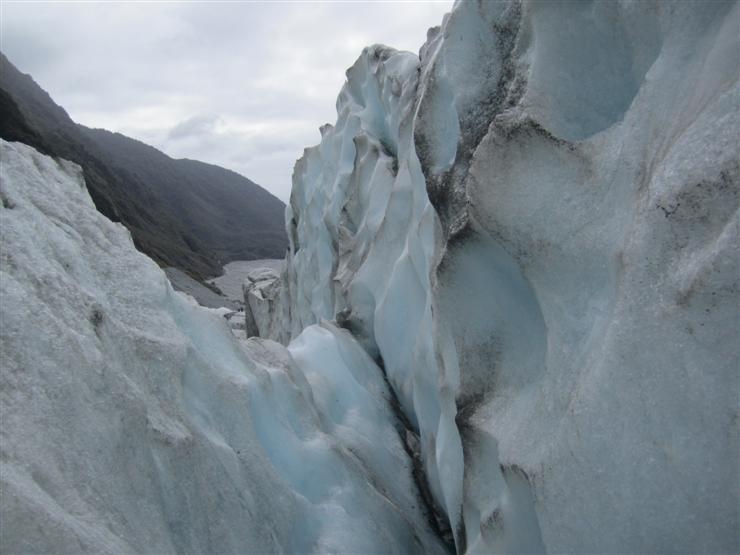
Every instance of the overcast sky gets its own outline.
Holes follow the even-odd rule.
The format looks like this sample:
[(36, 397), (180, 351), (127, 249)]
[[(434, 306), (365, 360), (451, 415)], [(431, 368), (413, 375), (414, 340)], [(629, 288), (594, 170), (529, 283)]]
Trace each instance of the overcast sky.
[(452, 2), (268, 2), (48, 3), (10, 2), (2, 0), (1, 49), (20, 70), (31, 75), (79, 123), (123, 133), (157, 147), (173, 157), (188, 157), (220, 165), (243, 174), (285, 200), (289, 197), (293, 164), (305, 147), (319, 142), (318, 126), (336, 120), (335, 101), (348, 69), (365, 46), (377, 42), (418, 53), (429, 27), (439, 24)]

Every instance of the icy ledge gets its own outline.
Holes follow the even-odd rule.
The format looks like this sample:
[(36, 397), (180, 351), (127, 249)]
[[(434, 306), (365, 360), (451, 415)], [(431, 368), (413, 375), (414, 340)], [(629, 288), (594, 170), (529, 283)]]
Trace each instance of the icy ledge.
[(448, 520), (459, 553), (539, 552), (576, 553), (738, 552), (740, 495), (738, 401), (740, 373), (738, 231), (740, 197), (738, 56), (740, 15), (737, 2), (460, 2), (429, 37), (419, 57), (379, 45), (366, 49), (349, 72), (337, 102), (338, 122), (323, 127), (321, 145), (307, 149), (295, 168), (292, 196), (286, 219), (291, 244), (281, 290), (262, 328), (284, 343), (318, 320), (331, 319), (351, 331), (370, 356), (382, 363), (408, 420), (418, 433), (426, 478), (439, 514)]
[(9, 553), (442, 553), (446, 550), (430, 529), (412, 475), (413, 467), (399, 436), (382, 372), (349, 334), (327, 323), (306, 328), (288, 349), (269, 340), (238, 341), (217, 312), (198, 307), (192, 299), (173, 291), (164, 273), (152, 261), (135, 250), (127, 231), (95, 211), (78, 166), (45, 157), (23, 144), (0, 144), (2, 238), (0, 357), (1, 462), (0, 552)]

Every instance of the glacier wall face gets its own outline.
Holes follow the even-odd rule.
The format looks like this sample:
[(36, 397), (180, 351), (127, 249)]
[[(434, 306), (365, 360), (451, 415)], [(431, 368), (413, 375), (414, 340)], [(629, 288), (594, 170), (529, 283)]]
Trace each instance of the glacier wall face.
[(291, 245), (277, 312), (270, 316), (283, 322), (272, 336), (285, 342), (315, 321), (332, 320), (351, 331), (368, 353), (382, 363), (402, 409), (419, 437), (426, 475), (437, 509), (448, 517), (459, 552), (733, 552), (738, 550), (739, 357), (738, 208), (740, 201), (738, 46), (740, 19), (737, 2), (457, 2), (439, 29), (432, 29), (419, 57), (380, 46), (368, 47), (350, 70), (337, 102), (338, 123), (322, 128), (322, 142), (297, 162), (287, 222)]
[(307, 151), (296, 165), (291, 201), (287, 211), (290, 245), (283, 292), (292, 337), (304, 326), (325, 319), (333, 319), (352, 332), (372, 357), (382, 356), (385, 371), (403, 409), (419, 436), (430, 489), (441, 510), (461, 506), (462, 448), (454, 421), (457, 378), (455, 374), (444, 375), (435, 353), (435, 320), (432, 316), (432, 291), (430, 279), (435, 262), (435, 238), (442, 232), (425, 190), (422, 171), (413, 146), (413, 120), (419, 72), (418, 57), (377, 45), (366, 50), (348, 73), (348, 81), (337, 101), (339, 117), (335, 126), (322, 127), (322, 144)]
[(135, 250), (128, 231), (96, 212), (77, 165), (44, 156), (24, 144), (0, 142), (1, 283), (2, 323), (0, 327), (0, 484), (0, 550), (4, 553), (372, 553), (447, 553), (430, 525), (413, 478), (414, 467), (397, 430), (390, 395), (380, 369), (349, 333), (327, 323), (306, 328), (288, 349), (270, 340), (237, 340), (218, 311), (205, 309), (174, 289), (154, 262)]

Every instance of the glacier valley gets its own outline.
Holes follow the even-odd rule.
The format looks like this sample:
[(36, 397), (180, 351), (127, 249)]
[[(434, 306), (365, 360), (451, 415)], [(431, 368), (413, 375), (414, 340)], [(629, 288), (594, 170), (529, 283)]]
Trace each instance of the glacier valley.
[(291, 247), (281, 270), (254, 270), (244, 285), (245, 321), (234, 334), (219, 310), (206, 309), (173, 288), (155, 263), (135, 250), (128, 231), (95, 212), (78, 165), (47, 157), (20, 143), (2, 143), (0, 458), (2, 480), (0, 550), (4, 553), (737, 553), (740, 549), (740, 153), (740, 9), (737, 2), (457, 1), (440, 26), (430, 30), (419, 56), (380, 45), (368, 46), (350, 69), (337, 101), (337, 122), (321, 127), (322, 139), (296, 163), (286, 223)]

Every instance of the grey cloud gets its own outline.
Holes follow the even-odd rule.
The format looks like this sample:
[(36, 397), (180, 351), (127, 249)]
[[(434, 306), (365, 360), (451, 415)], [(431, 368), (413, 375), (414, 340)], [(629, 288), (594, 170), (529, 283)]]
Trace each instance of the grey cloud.
[(416, 52), (425, 39), (427, 27), (439, 24), (452, 3), (267, 3), (115, 3), (4, 3), (2, 24), (3, 50), (23, 71), (30, 73), (78, 122), (94, 127), (103, 127), (141, 139), (176, 157), (187, 157), (222, 165), (242, 173), (287, 201), (294, 162), (305, 148), (319, 140), (318, 126), (336, 120), (335, 99), (344, 81), (344, 73), (366, 44), (379, 42)]
[(175, 140), (191, 136), (197, 136), (212, 133), (216, 124), (220, 118), (216, 115), (208, 114), (194, 116), (179, 123), (170, 130), (167, 135), (167, 140)]

